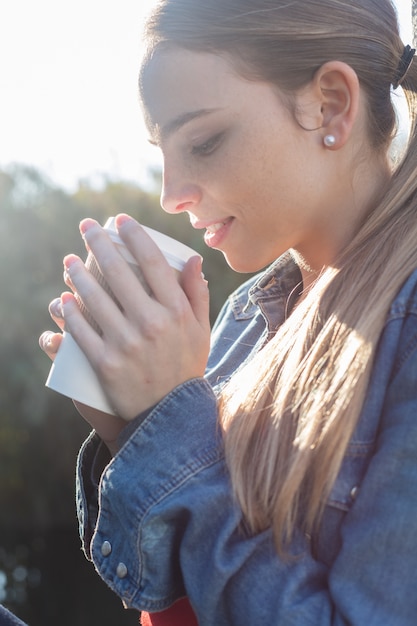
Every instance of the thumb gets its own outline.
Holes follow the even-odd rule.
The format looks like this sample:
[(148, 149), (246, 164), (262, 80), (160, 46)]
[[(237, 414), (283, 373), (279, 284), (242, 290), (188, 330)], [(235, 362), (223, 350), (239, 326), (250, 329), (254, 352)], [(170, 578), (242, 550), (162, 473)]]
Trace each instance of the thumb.
[(187, 262), (183, 270), (181, 277), (181, 285), (188, 299), (195, 316), (197, 320), (203, 328), (210, 329), (209, 312), (209, 293), (208, 284), (202, 272), (202, 258), (199, 256), (192, 256)]

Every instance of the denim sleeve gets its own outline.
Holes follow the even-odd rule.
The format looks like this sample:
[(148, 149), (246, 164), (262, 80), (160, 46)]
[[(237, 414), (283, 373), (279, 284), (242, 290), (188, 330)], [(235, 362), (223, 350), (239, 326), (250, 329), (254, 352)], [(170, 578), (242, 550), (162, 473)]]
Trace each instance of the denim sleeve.
[(92, 558), (102, 577), (124, 601), (125, 605), (152, 612), (166, 608), (186, 592), (197, 615), (200, 626), (238, 626), (261, 623), (280, 626), (364, 626), (411, 626), (416, 623), (417, 599), (415, 584), (417, 559), (417, 348), (416, 344), (408, 350), (387, 391), (376, 450), (361, 485), (359, 493), (342, 526), (342, 546), (332, 565), (328, 567), (313, 558), (308, 539), (301, 534), (296, 535), (291, 547), (292, 559), (280, 559), (275, 552), (270, 530), (252, 537), (243, 534), (240, 511), (233, 501), (216, 425), (216, 401), (210, 386), (203, 380), (189, 381), (172, 392), (154, 409), (109, 465), (101, 480), (100, 513), (92, 543)]
[(0, 626), (27, 626), (22, 621), (13, 614), (8, 611), (3, 605), (0, 605)]

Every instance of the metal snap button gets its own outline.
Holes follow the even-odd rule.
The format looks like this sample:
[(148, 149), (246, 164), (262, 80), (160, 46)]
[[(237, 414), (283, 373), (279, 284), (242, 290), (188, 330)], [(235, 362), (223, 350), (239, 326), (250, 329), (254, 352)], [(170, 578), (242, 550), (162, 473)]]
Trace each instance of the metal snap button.
[(111, 553), (112, 549), (111, 543), (110, 542), (106, 540), (107, 541), (104, 541), (101, 547), (101, 551), (102, 555), (106, 557), (107, 556)]
[(352, 500), (355, 500), (357, 496), (358, 490), (358, 486), (354, 486), (351, 490), (350, 492), (350, 496)]
[(127, 567), (123, 562), (120, 562), (117, 567), (116, 572), (117, 576), (121, 579), (122, 579), (126, 576), (128, 572)]

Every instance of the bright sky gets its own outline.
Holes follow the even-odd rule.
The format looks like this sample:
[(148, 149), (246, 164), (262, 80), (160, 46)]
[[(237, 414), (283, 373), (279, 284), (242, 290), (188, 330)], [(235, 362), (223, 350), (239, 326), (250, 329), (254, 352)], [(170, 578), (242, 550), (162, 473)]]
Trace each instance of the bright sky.
[[(67, 2), (52, 0), (8, 0), (0, 10), (0, 167), (16, 162), (37, 166), (59, 185), (69, 189), (76, 187), (79, 179), (100, 183), (103, 175), (147, 185), (149, 168), (159, 165), (158, 152), (147, 143), (137, 99), (137, 79), (141, 21), (153, 0), (121, 0), (110, 2), (103, 0), (74, 0)], [(396, 0), (402, 24), (405, 43), (412, 43), (411, 24), (411, 0)]]

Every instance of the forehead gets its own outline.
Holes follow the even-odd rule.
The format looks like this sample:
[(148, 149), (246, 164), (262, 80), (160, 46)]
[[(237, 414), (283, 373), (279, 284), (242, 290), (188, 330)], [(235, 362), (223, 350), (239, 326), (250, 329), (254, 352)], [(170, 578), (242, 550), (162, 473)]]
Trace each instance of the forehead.
[(145, 61), (140, 71), (139, 93), (145, 119), (149, 130), (166, 125), (169, 121), (194, 111), (217, 109), (225, 107), (233, 100), (240, 97), (240, 92), (244, 89), (248, 82), (237, 74), (230, 61), (218, 55), (206, 53), (197, 53), (180, 49), (167, 49), (158, 51), (150, 58)]

